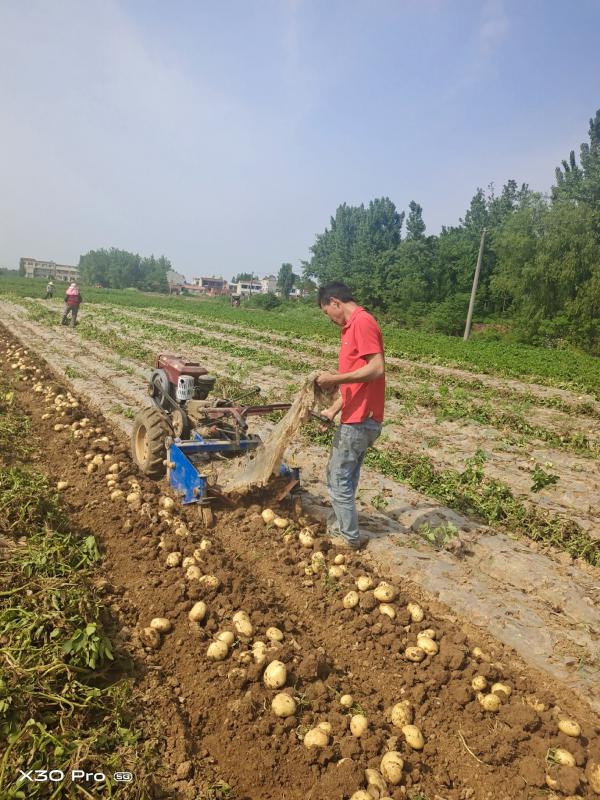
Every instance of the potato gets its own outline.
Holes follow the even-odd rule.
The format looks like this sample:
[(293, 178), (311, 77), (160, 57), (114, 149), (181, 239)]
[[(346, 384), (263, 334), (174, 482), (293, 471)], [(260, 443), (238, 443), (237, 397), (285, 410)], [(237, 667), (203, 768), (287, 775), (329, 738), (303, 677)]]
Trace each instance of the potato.
[(326, 568), (326, 560), (324, 555), (321, 551), (317, 551), (312, 554), (311, 559), (311, 565), (314, 573), (317, 573)]
[(406, 648), (404, 655), (407, 659), (412, 662), (417, 663), (423, 661), (426, 656), (425, 652), (421, 647), (410, 646)]
[(424, 650), (427, 655), (433, 655), (438, 654), (439, 648), (436, 642), (432, 639), (426, 636), (422, 635), (417, 635), (417, 643), (418, 647)]
[(340, 553), (335, 556), (334, 560), (334, 564), (337, 565), (341, 565), (345, 564), (345, 555)]
[(127, 503), (131, 505), (136, 505), (141, 504), (141, 500), (142, 500), (140, 492), (133, 492), (128, 494), (126, 498)]
[(346, 572), (346, 568), (342, 565), (333, 565), (329, 567), (328, 573), (329, 577), (337, 580), (343, 577)]
[(410, 703), (407, 699), (394, 705), (391, 710), (390, 715), (391, 721), (394, 726), (401, 729), (405, 726), (413, 723), (414, 716), (414, 712)]
[[(310, 749), (313, 748), (319, 748), (326, 747), (329, 741), (329, 736), (322, 730), (318, 728), (313, 728), (306, 733), (303, 740), (304, 746)], [(368, 799), (372, 800), (372, 798)]]
[(379, 798), (387, 793), (387, 785), (381, 774), (376, 770), (368, 767), (365, 771), (365, 778), (369, 788), (374, 787)]
[(273, 521), (273, 523), (276, 527), (280, 529), (284, 529), (288, 527), (291, 521), (286, 518), (276, 517), (275, 517)]
[(172, 510), (174, 508), (175, 504), (174, 500), (168, 496), (164, 496), (160, 498), (159, 505), (164, 509), (168, 511)]
[(351, 717), (350, 724), (350, 729), (353, 735), (358, 738), (362, 736), (367, 730), (368, 726), (368, 721), (366, 717), (362, 714), (357, 714)]
[(172, 623), (166, 618), (157, 617), (152, 619), (150, 623), (150, 627), (156, 630), (161, 634), (168, 633), (172, 628)]
[(359, 602), (359, 597), (358, 593), (354, 591), (349, 591), (344, 597), (342, 601), (343, 607), (346, 609), (351, 609), (357, 606)]
[(189, 535), (189, 530), (185, 524), (182, 524), (177, 527), (176, 526), (175, 531), (174, 530), (175, 535), (184, 537)]
[(181, 564), (182, 558), (182, 554), (177, 551), (168, 554), (165, 562), (167, 567), (172, 568), (177, 567)]
[(193, 566), (188, 567), (186, 571), (186, 577), (190, 580), (198, 580), (202, 577), (202, 573), (201, 569), (197, 566), (191, 565)]
[(363, 790), (358, 790), (351, 796), (350, 800), (373, 800), (373, 796), (367, 791)]
[(296, 709), (296, 702), (294, 698), (284, 693), (278, 693), (273, 699), (271, 705), (274, 714), (279, 717), (284, 718), (295, 715)]
[(124, 496), (124, 492), (120, 489), (115, 489), (115, 490), (111, 492), (110, 497), (111, 501), (114, 501), (123, 497)]
[(284, 635), (282, 631), (276, 627), (269, 627), (266, 631), (266, 637), (271, 641), (275, 641), (280, 642), (284, 640)]
[(360, 592), (364, 592), (370, 590), (373, 586), (373, 582), (370, 576), (359, 576), (356, 581), (357, 588)]
[(206, 654), (209, 659), (215, 661), (222, 661), (227, 657), (229, 649), (227, 643), (223, 641), (218, 640), (211, 643), (208, 648)]
[(300, 544), (304, 547), (308, 548), (312, 548), (314, 544), (314, 538), (311, 533), (309, 529), (305, 529), (300, 532), (298, 537)]
[(437, 634), (435, 630), (431, 628), (427, 628), (417, 634), (417, 637), (421, 636), (421, 635), (429, 637), (431, 639), (436, 640), (437, 638)]
[(498, 682), (493, 684), (491, 688), (491, 693), (496, 694), (502, 695), (505, 697), (502, 699), (507, 699), (511, 696), (512, 691), (511, 687), (506, 684)]
[(205, 617), (207, 613), (207, 607), (205, 603), (201, 601), (199, 601), (194, 604), (192, 608), (188, 614), (189, 619), (193, 622), (201, 622)]
[(340, 703), (342, 707), (347, 709), (351, 708), (354, 703), (353, 696), (349, 694), (345, 694), (340, 697)]
[(407, 605), (407, 609), (410, 615), (412, 622), (419, 623), (424, 619), (424, 612), (420, 605), (410, 601)]
[(184, 558), (181, 564), (182, 568), (185, 570), (192, 566), (197, 566), (196, 561), (193, 557), (187, 557)]
[(423, 749), (424, 745), (424, 740), (421, 730), (416, 726), (411, 724), (403, 726), (402, 731), (406, 742), (412, 749), (419, 750)]
[(261, 512), (261, 516), (264, 522), (268, 524), (272, 523), (275, 519), (276, 515), (271, 509), (267, 508)]
[(274, 689), (283, 687), (285, 685), (287, 678), (287, 672), (285, 664), (277, 660), (273, 660), (265, 669), (263, 676), (263, 683), (268, 688)]
[(62, 491), (69, 487), (69, 482), (65, 480), (57, 482), (57, 487), (56, 487), (58, 491)]
[(253, 643), (252, 650), (252, 654), (255, 662), (259, 665), (263, 664), (266, 661), (267, 657), (266, 653), (267, 649), (265, 643), (261, 641), (257, 641)]
[(392, 605), (385, 603), (381, 603), (379, 606), (379, 613), (387, 616), (391, 619), (394, 619), (396, 615), (395, 609)]
[(199, 550), (202, 551), (206, 551), (212, 548), (212, 541), (205, 538), (203, 539), (202, 539), (199, 546)]
[(316, 727), (320, 730), (321, 730), (329, 736), (330, 734), (331, 736), (332, 728), (331, 724), (327, 721), (323, 721), (318, 723)]
[(571, 719), (564, 718), (559, 720), (558, 725), (559, 730), (568, 736), (575, 738), (579, 737), (581, 734), (581, 728), (578, 722)]
[(225, 630), (217, 634), (216, 639), (218, 641), (224, 642), (229, 648), (235, 640), (235, 636), (234, 636), (233, 632)]
[(499, 710), (501, 703), (500, 698), (495, 694), (485, 694), (481, 693), (477, 695), (477, 699), (485, 711), (496, 712)]
[(600, 795), (600, 762), (591, 758), (588, 761), (586, 768), (586, 776), (590, 787), (595, 793)]
[(387, 782), (395, 786), (399, 784), (401, 780), (404, 763), (403, 759), (398, 751), (388, 751), (382, 758), (380, 765), (380, 770), (383, 777)]
[(241, 618), (234, 622), (234, 626), (239, 634), (244, 637), (249, 638), (253, 636), (254, 629), (249, 619), (245, 618)]
[(148, 647), (153, 649), (157, 649), (160, 645), (161, 641), (160, 635), (158, 631), (151, 627), (147, 627), (142, 630), (141, 635), (141, 640), (144, 645)]
[(215, 576), (211, 575), (203, 575), (199, 580), (200, 585), (207, 590), (211, 591), (215, 590), (219, 588), (221, 583), (219, 578)]
[(541, 701), (534, 695), (530, 695), (525, 697), (525, 703), (534, 710), (538, 713), (542, 713), (548, 709), (547, 704)]
[(387, 603), (391, 602), (397, 597), (397, 591), (395, 587), (382, 580), (373, 592), (375, 598), (380, 602)]
[(487, 681), (485, 677), (481, 675), (476, 675), (472, 680), (471, 685), (474, 691), (479, 692), (484, 692), (487, 687)]
[(550, 751), (551, 757), (554, 761), (562, 766), (571, 767), (576, 767), (576, 762), (574, 756), (570, 752), (563, 748), (555, 748)]
[(487, 663), (491, 662), (490, 656), (483, 652), (480, 647), (475, 647), (472, 651), (472, 655), (475, 660), (479, 661), (483, 661)]

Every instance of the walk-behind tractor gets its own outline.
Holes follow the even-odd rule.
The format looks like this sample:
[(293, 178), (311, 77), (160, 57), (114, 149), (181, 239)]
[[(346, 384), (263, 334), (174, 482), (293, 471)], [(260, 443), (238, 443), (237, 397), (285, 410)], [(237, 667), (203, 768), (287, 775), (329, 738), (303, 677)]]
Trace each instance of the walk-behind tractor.
[[(212, 522), (211, 501), (218, 496), (229, 505), (232, 501), (221, 493), (212, 476), (211, 461), (236, 456), (253, 451), (261, 442), (260, 436), (249, 432), (247, 418), (254, 415), (266, 415), (276, 411), (289, 409), (290, 404), (280, 403), (265, 405), (241, 405), (226, 399), (207, 399), (215, 384), (215, 378), (200, 364), (172, 354), (159, 354), (155, 360), (155, 366), (148, 385), (148, 393), (152, 400), (152, 405), (139, 412), (135, 417), (131, 437), (131, 447), (134, 460), (144, 474), (154, 479), (160, 479), (167, 473), (170, 484), (184, 504), (195, 503), (199, 504), (203, 522), (209, 526)], [(282, 500), (289, 495), (298, 511), (300, 506), (299, 487), (299, 469), (282, 464), (279, 471), (284, 484), (277, 498)]]

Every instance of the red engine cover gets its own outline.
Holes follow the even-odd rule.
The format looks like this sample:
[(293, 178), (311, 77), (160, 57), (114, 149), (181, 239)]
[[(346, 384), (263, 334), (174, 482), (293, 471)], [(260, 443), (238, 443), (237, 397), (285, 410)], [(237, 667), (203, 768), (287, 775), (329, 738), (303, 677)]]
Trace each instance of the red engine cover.
[(207, 374), (208, 370), (200, 365), (198, 362), (191, 361), (181, 356), (173, 354), (160, 354), (156, 356), (155, 367), (165, 371), (171, 384), (177, 385), (179, 376), (184, 375), (192, 376), (195, 378)]

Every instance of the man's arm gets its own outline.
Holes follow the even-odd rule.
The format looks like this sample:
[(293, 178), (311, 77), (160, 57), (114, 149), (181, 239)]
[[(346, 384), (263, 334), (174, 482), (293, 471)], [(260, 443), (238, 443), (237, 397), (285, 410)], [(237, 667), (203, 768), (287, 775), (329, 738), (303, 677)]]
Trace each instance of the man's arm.
[(363, 367), (348, 373), (340, 373), (324, 372), (317, 376), (316, 381), (319, 386), (325, 389), (342, 384), (351, 383), (366, 383), (371, 382), (383, 376), (385, 372), (385, 365), (383, 353), (374, 353), (364, 357), (367, 362)]

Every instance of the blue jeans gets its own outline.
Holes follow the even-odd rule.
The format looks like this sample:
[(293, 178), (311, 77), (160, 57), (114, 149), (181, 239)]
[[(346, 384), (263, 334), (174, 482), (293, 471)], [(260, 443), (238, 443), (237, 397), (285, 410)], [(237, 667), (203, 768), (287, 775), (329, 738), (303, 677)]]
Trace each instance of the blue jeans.
[(381, 432), (381, 424), (370, 418), (360, 423), (340, 424), (337, 429), (332, 443), (327, 468), (327, 484), (336, 522), (331, 527), (331, 531), (342, 536), (351, 544), (355, 545), (359, 544), (359, 535), (358, 518), (355, 502), (361, 468), (366, 452), (379, 436)]

